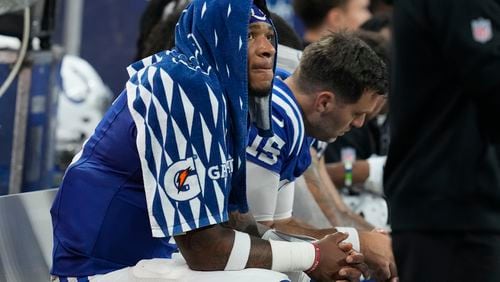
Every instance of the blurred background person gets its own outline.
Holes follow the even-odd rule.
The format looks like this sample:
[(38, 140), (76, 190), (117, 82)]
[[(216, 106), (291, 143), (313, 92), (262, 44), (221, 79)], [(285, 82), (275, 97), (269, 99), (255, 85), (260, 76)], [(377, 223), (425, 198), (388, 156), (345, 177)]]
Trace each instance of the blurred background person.
[(305, 29), (303, 38), (306, 44), (317, 41), (322, 37), (330, 32), (334, 32), (342, 30), (356, 30), (366, 21), (371, 18), (371, 13), (369, 9), (370, 0), (294, 0), (293, 5), (295, 13), (303, 22)]

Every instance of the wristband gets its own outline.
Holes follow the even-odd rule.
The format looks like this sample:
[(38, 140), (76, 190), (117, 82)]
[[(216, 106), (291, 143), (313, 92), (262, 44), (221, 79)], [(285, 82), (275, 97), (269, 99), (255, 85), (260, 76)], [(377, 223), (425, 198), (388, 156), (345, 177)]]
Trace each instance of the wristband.
[(384, 195), (383, 188), (383, 172), (386, 160), (386, 156), (379, 156), (373, 155), (366, 160), (369, 166), (369, 178), (365, 181), (365, 185), (366, 189), (378, 195)]
[(313, 265), (307, 270), (305, 272), (306, 274), (310, 274), (312, 272), (318, 267), (320, 260), (320, 249), (318, 244), (314, 242), (312, 244), (315, 248), (315, 257)]
[(352, 173), (353, 164), (350, 162), (344, 162), (344, 186), (347, 187), (351, 187), (352, 185), (353, 176)]
[[(280, 272), (284, 272), (303, 271), (312, 269), (314, 267), (316, 260), (316, 246), (307, 242), (289, 242), (269, 240), (272, 251), (272, 270)], [(319, 256), (318, 261), (319, 263)]]
[(344, 240), (344, 242), (351, 243), (353, 247), (352, 247), (354, 251), (360, 252), (360, 242), (359, 235), (356, 229), (355, 228), (347, 227), (335, 227), (338, 232), (346, 233), (348, 234), (348, 238)]
[(341, 149), (341, 159), (344, 165), (344, 187), (348, 187), (352, 186), (353, 182), (353, 174), (352, 176), (353, 164), (356, 159), (356, 151), (354, 148), (350, 147), (345, 147)]
[(229, 270), (241, 270), (245, 268), (249, 257), (251, 245), (251, 241), (249, 235), (245, 233), (234, 230), (235, 235), (232, 249), (225, 267), (224, 270), (228, 271)]

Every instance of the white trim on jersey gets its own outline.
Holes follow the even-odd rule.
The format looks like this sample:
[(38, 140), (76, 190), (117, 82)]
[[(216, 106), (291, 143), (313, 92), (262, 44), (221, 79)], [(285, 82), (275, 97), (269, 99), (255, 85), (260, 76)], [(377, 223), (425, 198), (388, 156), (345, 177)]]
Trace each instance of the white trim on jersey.
[[(279, 86), (274, 85), (273, 88), (275, 90), (284, 97), (286, 101), (276, 94), (272, 95), (272, 101), (278, 106), (286, 113), (289, 113), (288, 117), (292, 123), (293, 127), (293, 133), (292, 148), (289, 153), (290, 157), (294, 151), (297, 156), (300, 151), (300, 149), (304, 140), (304, 126), (300, 111), (297, 107), (296, 103), (288, 96), (285, 91), (278, 87)], [(298, 143), (298, 146), (295, 145)]]

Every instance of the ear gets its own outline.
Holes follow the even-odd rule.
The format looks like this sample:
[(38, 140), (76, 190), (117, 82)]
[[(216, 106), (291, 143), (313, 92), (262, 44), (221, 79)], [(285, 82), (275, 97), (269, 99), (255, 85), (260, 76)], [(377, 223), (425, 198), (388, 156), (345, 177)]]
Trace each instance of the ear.
[(334, 31), (335, 32), (340, 30), (340, 28), (344, 26), (344, 12), (341, 7), (338, 7), (331, 9), (328, 13), (325, 19), (326, 19), (326, 26), (330, 31)]
[(319, 92), (316, 96), (315, 103), (315, 108), (317, 112), (322, 113), (328, 112), (332, 110), (334, 106), (335, 100), (335, 96), (333, 92), (327, 91), (321, 91), (323, 92)]

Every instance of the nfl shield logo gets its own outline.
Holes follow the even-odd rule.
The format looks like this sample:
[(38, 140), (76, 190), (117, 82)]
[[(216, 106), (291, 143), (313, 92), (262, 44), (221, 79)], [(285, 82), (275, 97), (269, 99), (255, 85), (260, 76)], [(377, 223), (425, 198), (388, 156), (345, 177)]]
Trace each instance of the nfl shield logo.
[(471, 22), (472, 32), (474, 40), (480, 43), (485, 43), (489, 41), (491, 39), (493, 34), (492, 29), (491, 21), (489, 19), (479, 18)]

